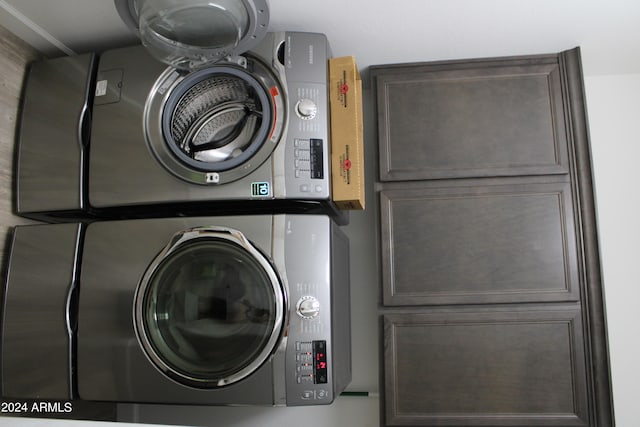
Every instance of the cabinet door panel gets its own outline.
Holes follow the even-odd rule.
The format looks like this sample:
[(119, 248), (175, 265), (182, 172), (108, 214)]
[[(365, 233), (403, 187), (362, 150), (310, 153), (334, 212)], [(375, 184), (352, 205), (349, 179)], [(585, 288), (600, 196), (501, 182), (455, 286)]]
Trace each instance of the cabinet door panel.
[(384, 304), (390, 306), (446, 304), (575, 301), (579, 299), (576, 243), (569, 183), (505, 185), (449, 188), (420, 187), (408, 190), (386, 190), (381, 193), (382, 267)]
[(568, 172), (566, 131), (564, 125), (564, 112), (560, 86), (560, 73), (556, 57), (551, 63), (513, 66), (508, 63), (488, 64), (481, 62), (461, 68), (460, 64), (452, 64), (445, 68), (430, 65), (373, 69), (377, 87), (380, 164), (380, 179), (385, 181), (472, 177), (552, 174), (562, 174)]
[(391, 314), (384, 316), (385, 420), (387, 426), (417, 425), (424, 426), (462, 425), (469, 426), (586, 426), (586, 392), (584, 354), (579, 306), (553, 310), (524, 308), (507, 311), (450, 311), (445, 313)]

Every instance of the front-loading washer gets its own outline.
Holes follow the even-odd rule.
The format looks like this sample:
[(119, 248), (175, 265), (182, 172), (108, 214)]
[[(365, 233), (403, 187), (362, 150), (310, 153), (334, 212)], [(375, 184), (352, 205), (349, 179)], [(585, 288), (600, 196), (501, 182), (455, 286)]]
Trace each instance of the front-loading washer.
[(328, 60), (332, 54), (325, 34), (296, 32), (268, 32), (269, 10), (267, 0), (166, 1), (114, 0), (122, 15), (136, 31), (144, 44), (70, 58), (58, 58), (33, 64), (27, 77), (16, 164), (16, 212), (21, 215), (46, 219), (89, 217), (106, 218), (284, 212), (326, 213), (342, 224), (348, 221), (346, 214), (337, 209), (331, 198), (328, 86)]
[[(349, 246), (347, 236), (325, 215), (259, 215), (255, 216), (169, 218), (94, 222), (90, 224), (53, 224), (16, 227), (10, 259), (3, 317), (3, 395), (20, 398), (39, 397), (96, 401), (215, 405), (305, 405), (330, 404), (351, 379), (349, 292)], [(42, 335), (19, 336), (25, 325), (36, 325)], [(36, 351), (46, 333), (47, 352)], [(55, 379), (53, 390), (46, 387), (48, 379)]]
[(228, 58), (196, 71), (184, 71), (169, 67), (158, 61), (142, 46), (107, 51), (100, 58), (92, 122), (89, 167), (89, 203), (97, 209), (133, 209), (140, 206), (176, 205), (183, 209), (214, 205), (219, 208), (222, 202), (281, 200), (297, 200), (329, 203), (331, 198), (329, 127), (327, 92), (327, 63), (330, 53), (326, 37), (321, 34), (283, 32), (267, 34), (258, 46), (241, 56)]

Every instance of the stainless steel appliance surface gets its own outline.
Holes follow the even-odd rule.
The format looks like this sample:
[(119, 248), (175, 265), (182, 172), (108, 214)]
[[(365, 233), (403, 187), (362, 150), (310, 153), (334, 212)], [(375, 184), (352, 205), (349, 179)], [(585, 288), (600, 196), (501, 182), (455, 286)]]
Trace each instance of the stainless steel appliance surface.
[(2, 295), (0, 364), (1, 396), (5, 398), (24, 399), (32, 398), (62, 400), (72, 399), (73, 345), (73, 319), (68, 315), (73, 309), (77, 280), (76, 262), (81, 239), (82, 225), (70, 223), (41, 225), (19, 226), (14, 229), (7, 265), (7, 272)]
[(197, 71), (184, 73), (167, 67), (150, 56), (143, 47), (123, 48), (101, 54), (93, 115), (89, 175), (89, 194), (91, 205), (98, 207), (214, 200), (291, 198), (308, 199), (330, 199), (327, 90), (327, 74), (328, 44), (325, 35), (304, 33), (269, 33), (252, 52)]
[[(331, 202), (327, 62), (331, 54), (327, 39), (323, 34), (294, 32), (265, 33), (250, 51), (220, 60), (213, 65), (191, 70), (170, 67), (158, 60), (142, 46), (120, 48), (89, 56), (82, 61), (66, 59), (34, 64), (26, 85), (25, 113), (22, 117), (23, 136), (18, 141), (16, 212), (26, 216), (80, 217), (84, 214), (97, 217), (132, 217), (283, 212), (314, 212), (333, 215), (341, 223), (347, 222)], [(48, 87), (46, 78), (56, 70), (63, 84)], [(84, 77), (65, 81), (66, 72), (58, 67), (70, 68)], [(48, 113), (40, 114), (42, 96), (48, 100)], [(57, 102), (70, 102), (76, 108), (68, 109), (57, 108)], [(55, 191), (49, 191), (53, 179)]]
[(21, 215), (36, 217), (40, 214), (55, 212), (60, 216), (81, 215), (89, 209), (87, 197), (86, 167), (88, 162), (88, 147), (91, 122), (91, 107), (98, 59), (94, 53), (71, 57), (65, 57), (31, 63), (25, 77), (16, 143), (16, 154), (14, 178), (15, 184), (15, 211)]
[[(5, 303), (3, 329), (3, 395), (25, 398), (41, 396), (43, 385), (53, 374), (56, 388), (45, 396), (62, 399), (71, 397), (92, 401), (214, 405), (307, 405), (330, 404), (351, 380), (351, 354), (349, 284), (349, 241), (328, 216), (308, 215), (252, 215), (248, 216), (170, 218), (96, 222), (89, 224), (54, 224), (17, 227), (12, 248)], [(44, 341), (40, 334), (17, 338), (22, 321), (44, 325), (41, 332), (50, 334), (59, 366), (49, 373), (48, 355), (34, 349)], [(29, 294), (57, 296), (45, 304), (50, 310), (26, 304)], [(40, 256), (45, 257), (43, 268), (33, 269)]]

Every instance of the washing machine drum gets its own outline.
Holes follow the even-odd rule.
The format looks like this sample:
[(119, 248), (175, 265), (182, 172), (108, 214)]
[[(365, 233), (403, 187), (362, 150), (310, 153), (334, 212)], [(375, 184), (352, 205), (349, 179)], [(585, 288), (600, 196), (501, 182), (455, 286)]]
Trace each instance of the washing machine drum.
[(192, 183), (207, 185), (228, 183), (248, 175), (268, 159), (281, 138), (285, 117), (284, 102), (278, 81), (263, 63), (248, 55), (240, 58), (241, 64), (226, 62), (197, 71), (184, 74), (168, 69), (157, 81), (147, 101), (144, 118), (146, 139), (156, 157), (169, 172), (182, 179)]
[(224, 63), (186, 74), (168, 69), (160, 76), (148, 98), (144, 113), (144, 123), (146, 140), (155, 156), (166, 169), (179, 178), (192, 183), (206, 185), (225, 184), (239, 179), (254, 171), (268, 159), (282, 136), (286, 114), (281, 89), (277, 80), (266, 66), (250, 56), (241, 57), (243, 64)]
[(164, 111), (163, 128), (167, 142), (177, 155), (183, 157), (186, 162), (194, 161), (195, 167), (202, 163), (210, 163), (209, 169), (227, 169), (236, 166), (252, 155), (255, 150), (252, 146), (266, 137), (270, 121), (270, 111), (269, 104), (259, 96), (264, 94), (259, 87), (252, 87), (252, 80), (245, 78), (234, 69), (216, 69), (214, 73), (205, 73), (203, 77), (191, 76), (175, 90)]
[(259, 251), (238, 231), (213, 227), (192, 229), (178, 234), (153, 262), (145, 274), (136, 292), (134, 310), (138, 340), (149, 359), (161, 372), (179, 383), (198, 388), (217, 388), (232, 384), (249, 376), (263, 365), (277, 348), (283, 332), (285, 297), (279, 278), (266, 257)]

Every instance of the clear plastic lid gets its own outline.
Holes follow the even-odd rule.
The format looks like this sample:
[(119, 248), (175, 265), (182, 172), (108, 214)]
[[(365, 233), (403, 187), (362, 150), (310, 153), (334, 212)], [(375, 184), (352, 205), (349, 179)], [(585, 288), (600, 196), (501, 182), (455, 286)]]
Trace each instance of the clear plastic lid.
[(269, 15), (267, 0), (132, 0), (134, 3), (140, 37), (143, 43), (150, 53), (160, 60), (177, 68), (197, 69), (216, 62), (226, 57), (243, 53), (248, 50), (260, 41), (268, 29)]

